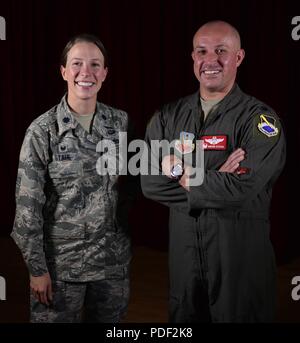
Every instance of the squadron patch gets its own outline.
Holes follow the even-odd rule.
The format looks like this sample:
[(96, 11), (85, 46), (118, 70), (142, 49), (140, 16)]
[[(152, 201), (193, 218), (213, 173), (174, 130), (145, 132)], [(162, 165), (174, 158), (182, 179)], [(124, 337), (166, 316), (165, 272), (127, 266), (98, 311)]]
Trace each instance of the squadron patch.
[(181, 154), (185, 154), (190, 153), (194, 150), (194, 146), (195, 146), (193, 142), (195, 136), (193, 133), (185, 132), (181, 132), (180, 135), (180, 140), (176, 140), (175, 143), (175, 149), (179, 151)]
[(267, 115), (261, 114), (259, 118), (260, 121), (257, 126), (259, 131), (261, 132), (268, 137), (273, 137), (279, 134), (279, 130), (276, 126), (276, 119), (272, 117)]

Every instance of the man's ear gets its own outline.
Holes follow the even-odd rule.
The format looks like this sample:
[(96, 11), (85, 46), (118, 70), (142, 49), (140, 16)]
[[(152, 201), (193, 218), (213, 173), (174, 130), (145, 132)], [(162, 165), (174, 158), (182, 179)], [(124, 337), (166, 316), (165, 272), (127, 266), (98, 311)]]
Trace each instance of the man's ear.
[(245, 50), (243, 49), (239, 49), (237, 53), (236, 58), (237, 67), (239, 67), (243, 60), (245, 56)]
[(195, 52), (193, 50), (191, 54), (193, 61), (195, 61)]
[(66, 76), (66, 68), (65, 67), (61, 65), (60, 70), (62, 76), (65, 81), (67, 81)]

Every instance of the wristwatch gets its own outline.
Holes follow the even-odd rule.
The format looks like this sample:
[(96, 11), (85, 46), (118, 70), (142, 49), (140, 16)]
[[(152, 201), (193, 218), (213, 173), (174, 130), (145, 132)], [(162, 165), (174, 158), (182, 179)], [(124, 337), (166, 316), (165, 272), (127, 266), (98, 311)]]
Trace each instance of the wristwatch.
[(179, 180), (182, 176), (184, 172), (183, 166), (182, 165), (178, 163), (179, 164), (176, 164), (172, 167), (170, 172), (171, 178), (175, 180)]

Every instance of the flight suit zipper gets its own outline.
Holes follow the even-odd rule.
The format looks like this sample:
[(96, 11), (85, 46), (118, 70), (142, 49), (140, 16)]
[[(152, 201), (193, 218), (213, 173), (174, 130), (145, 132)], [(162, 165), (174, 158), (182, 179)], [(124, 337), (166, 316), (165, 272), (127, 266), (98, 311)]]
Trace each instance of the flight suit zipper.
[(202, 235), (200, 231), (199, 230), (199, 217), (195, 218), (195, 228), (196, 242), (197, 258), (200, 280), (204, 280), (205, 276), (203, 265), (204, 263), (203, 249), (202, 244)]
[[(200, 216), (196, 217), (196, 229), (195, 227), (196, 233), (196, 238), (197, 240), (196, 245), (198, 253), (198, 261), (200, 277), (201, 281), (207, 286), (207, 260), (205, 254), (205, 249), (203, 243), (203, 234), (201, 230), (199, 221), (199, 217)], [(195, 138), (199, 140), (203, 134), (210, 120), (204, 120), (204, 115), (203, 110), (200, 116), (200, 126), (199, 130), (196, 130), (197, 134)], [(206, 225), (206, 222), (204, 222), (204, 225)]]

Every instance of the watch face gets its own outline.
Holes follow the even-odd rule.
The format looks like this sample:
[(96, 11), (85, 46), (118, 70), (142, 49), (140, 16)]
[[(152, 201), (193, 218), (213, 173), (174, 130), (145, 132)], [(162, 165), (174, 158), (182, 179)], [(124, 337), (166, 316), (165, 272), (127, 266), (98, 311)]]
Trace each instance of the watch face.
[(172, 177), (176, 178), (180, 178), (178, 177), (182, 176), (183, 172), (183, 169), (181, 165), (179, 164), (175, 164), (177, 165), (174, 165), (171, 171), (171, 173)]

